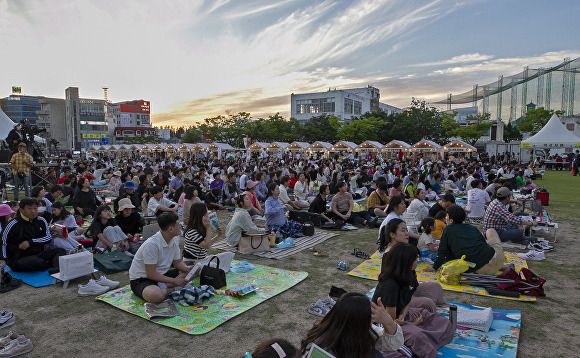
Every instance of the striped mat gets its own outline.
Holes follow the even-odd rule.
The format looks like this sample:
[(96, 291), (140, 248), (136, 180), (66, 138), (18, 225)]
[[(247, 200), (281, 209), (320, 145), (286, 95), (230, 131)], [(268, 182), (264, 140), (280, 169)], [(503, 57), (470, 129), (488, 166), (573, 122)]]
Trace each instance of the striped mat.
[[(294, 238), (295, 246), (291, 248), (281, 249), (273, 248), (269, 251), (251, 253), (254, 255), (264, 258), (277, 259), (281, 259), (292, 255), (304, 250), (315, 246), (339, 234), (322, 231), (316, 231), (313, 236), (307, 236), (299, 238)], [(224, 250), (232, 252), (237, 252), (237, 249), (229, 246), (224, 239), (223, 239), (213, 244), (212, 248)]]

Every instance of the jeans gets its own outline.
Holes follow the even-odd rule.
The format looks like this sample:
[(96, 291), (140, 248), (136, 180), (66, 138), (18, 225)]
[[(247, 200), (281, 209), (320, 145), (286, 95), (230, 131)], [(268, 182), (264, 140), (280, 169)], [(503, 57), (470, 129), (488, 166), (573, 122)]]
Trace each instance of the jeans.
[(29, 177), (28, 175), (21, 178), (17, 175), (16, 174), (13, 178), (14, 186), (14, 193), (15, 201), (19, 201), (19, 189), (20, 185), (24, 185), (25, 197), (29, 197), (30, 195), (30, 184)]
[(32, 272), (41, 271), (50, 268), (59, 268), (59, 257), (67, 254), (63, 248), (56, 248), (51, 250), (45, 251), (35, 255), (20, 257), (15, 263), (14, 267), (10, 267), (13, 271), (18, 272)]
[(518, 229), (510, 229), (506, 230), (500, 229), (496, 229), (502, 243), (503, 242), (510, 241), (516, 243), (528, 244), (530, 242), (534, 242), (538, 239), (534, 237), (524, 236), (524, 233)]

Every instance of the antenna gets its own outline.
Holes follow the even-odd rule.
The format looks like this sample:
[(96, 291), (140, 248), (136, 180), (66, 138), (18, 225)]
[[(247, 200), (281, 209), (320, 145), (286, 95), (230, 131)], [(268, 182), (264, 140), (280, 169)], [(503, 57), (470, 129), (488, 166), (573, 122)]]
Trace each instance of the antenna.
[(108, 90), (109, 88), (104, 86), (103, 88), (102, 86), (102, 88), (104, 92), (104, 100), (107, 101), (108, 101)]

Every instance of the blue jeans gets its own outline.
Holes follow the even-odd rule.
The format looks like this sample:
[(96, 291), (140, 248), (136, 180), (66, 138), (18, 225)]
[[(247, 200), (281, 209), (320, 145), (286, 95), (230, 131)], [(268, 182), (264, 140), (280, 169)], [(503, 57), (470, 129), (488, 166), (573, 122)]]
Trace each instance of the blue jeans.
[(21, 179), (18, 175), (14, 175), (16, 176), (13, 176), (14, 188), (14, 195), (15, 201), (19, 201), (19, 190), (20, 184), (24, 186), (25, 197), (30, 197), (30, 193), (29, 176), (25, 176)]
[(516, 243), (523, 243), (528, 244), (526, 243), (537, 241), (537, 238), (526, 236), (524, 236), (524, 233), (518, 229), (509, 229), (505, 230), (501, 229), (496, 229), (502, 243), (503, 242), (510, 241)]

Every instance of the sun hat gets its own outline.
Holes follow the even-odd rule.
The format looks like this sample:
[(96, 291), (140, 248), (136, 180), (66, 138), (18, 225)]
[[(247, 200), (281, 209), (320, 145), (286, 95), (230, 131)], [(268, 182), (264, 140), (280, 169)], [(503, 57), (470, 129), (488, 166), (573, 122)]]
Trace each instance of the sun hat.
[(509, 196), (513, 193), (506, 187), (500, 187), (502, 188), (498, 188), (496, 192), (496, 197), (499, 198), (504, 198)]
[(133, 181), (128, 181), (124, 183), (124, 189), (137, 189), (137, 188), (134, 183)]
[(258, 185), (259, 183), (260, 182), (249, 180), (246, 183), (246, 187), (247, 189), (251, 189)]
[(14, 212), (10, 207), (8, 204), (4, 204), (0, 205), (0, 216), (4, 216), (13, 214)]
[(27, 144), (23, 142), (20, 142), (18, 145), (18, 147), (24, 146), (22, 147), (27, 147)]
[(120, 177), (122, 173), (120, 172), (122, 171), (116, 171), (111, 175), (118, 176)]
[(119, 204), (119, 211), (123, 211), (124, 209), (131, 208), (131, 209), (135, 208), (135, 207), (132, 203), (130, 198), (124, 198), (120, 200), (118, 204)]

